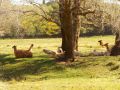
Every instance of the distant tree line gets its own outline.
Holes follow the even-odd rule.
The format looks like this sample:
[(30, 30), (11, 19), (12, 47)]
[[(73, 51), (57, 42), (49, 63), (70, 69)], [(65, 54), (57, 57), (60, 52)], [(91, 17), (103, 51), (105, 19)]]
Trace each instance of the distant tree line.
[[(1, 5), (0, 8), (0, 31), (0, 37), (17, 38), (24, 38), (51, 37), (60, 37), (61, 35), (60, 26), (59, 15), (57, 12), (59, 11), (59, 7), (58, 3), (55, 2), (55, 0), (51, 0), (51, 1), (46, 3), (44, 0), (43, 0), (43, 4), (38, 4), (32, 3), (32, 5), (14, 5), (8, 0), (4, 0)], [(118, 18), (120, 13), (119, 11), (120, 9), (119, 5), (112, 3), (114, 4), (109, 3), (103, 4), (102, 2), (100, 3), (99, 3), (97, 7), (93, 7), (97, 9), (96, 10), (94, 14), (90, 14), (81, 16), (81, 21), (80, 36), (85, 36), (104, 35), (110, 35), (117, 31), (117, 23), (118, 22), (120, 18)], [(82, 4), (84, 8), (83, 12), (85, 12), (86, 8), (87, 10), (89, 6), (90, 1), (87, 1)], [(86, 7), (87, 5), (88, 7)], [(48, 14), (45, 14), (46, 13)], [(117, 21), (116, 20), (117, 18)]]

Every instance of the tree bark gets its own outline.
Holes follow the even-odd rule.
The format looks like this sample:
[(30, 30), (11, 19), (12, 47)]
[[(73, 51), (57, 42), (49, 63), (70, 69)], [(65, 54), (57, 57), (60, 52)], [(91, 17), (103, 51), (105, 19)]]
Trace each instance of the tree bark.
[(111, 51), (110, 56), (116, 56), (120, 55), (120, 40), (115, 42), (117, 43), (112, 47)]
[(119, 32), (116, 32), (115, 43), (115, 44), (111, 49), (110, 56), (115, 56), (120, 55), (120, 42), (119, 37), (120, 39), (119, 35), (120, 37)]
[[(60, 15), (61, 28), (62, 38), (62, 48), (65, 53), (65, 56), (64, 56), (66, 60), (70, 60), (74, 61), (75, 56), (74, 54), (74, 50), (78, 51), (78, 41), (80, 33), (80, 25), (81, 27), (80, 20), (81, 22), (80, 17), (80, 15), (78, 15), (78, 6), (77, 8), (78, 5), (78, 1), (80, 0), (66, 0), (62, 1), (64, 0), (59, 0), (60, 4), (59, 3), (60, 7), (59, 5)], [(74, 6), (76, 6), (77, 7), (73, 12), (71, 9), (73, 6)]]
[(61, 25), (62, 39), (62, 48), (65, 53), (65, 56), (64, 56), (66, 60), (70, 60), (74, 61), (74, 44), (75, 46), (74, 35), (73, 28), (72, 19), (73, 19), (71, 11), (71, 7), (70, 3), (66, 3), (67, 0), (66, 1), (60, 0), (60, 19)]
[(72, 15), (73, 13), (73, 24), (74, 34), (74, 38), (75, 44), (74, 42), (75, 46), (74, 44), (74, 50), (78, 51), (78, 44), (80, 32), (81, 24), (81, 16), (78, 14), (80, 6), (80, 0), (74, 0), (74, 6), (76, 7), (73, 12)]
[(120, 41), (119, 37), (120, 39), (119, 35), (120, 37), (119, 33), (120, 32), (116, 33), (115, 41), (115, 45), (112, 47), (111, 51), (110, 56), (116, 56), (120, 55)]
[(119, 38), (119, 33), (116, 32), (115, 43), (116, 45)]

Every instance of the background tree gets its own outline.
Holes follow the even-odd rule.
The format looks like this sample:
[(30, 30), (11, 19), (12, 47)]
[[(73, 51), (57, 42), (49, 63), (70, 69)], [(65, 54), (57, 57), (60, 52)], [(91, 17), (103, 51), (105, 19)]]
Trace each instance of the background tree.
[(45, 0), (43, 0), (43, 4), (47, 3), (45, 1)]

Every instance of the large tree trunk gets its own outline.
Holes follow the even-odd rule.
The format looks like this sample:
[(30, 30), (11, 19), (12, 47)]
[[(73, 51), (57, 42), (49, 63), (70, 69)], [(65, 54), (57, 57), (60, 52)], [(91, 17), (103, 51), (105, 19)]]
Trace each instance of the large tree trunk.
[(71, 11), (71, 3), (65, 2), (69, 0), (62, 1), (64, 0), (60, 0), (60, 17), (61, 25), (62, 39), (62, 48), (65, 53), (65, 60), (73, 60), (74, 62), (74, 47), (75, 43), (74, 38), (73, 26), (72, 19), (73, 19)]
[(120, 41), (119, 37), (120, 39), (119, 35), (120, 37), (119, 33), (116, 33), (115, 44), (112, 48), (111, 51), (110, 55), (113, 56), (115, 56), (120, 55)]
[(116, 56), (120, 55), (120, 40), (115, 42), (117, 43), (112, 47), (110, 55), (112, 56)]
[(120, 33), (116, 32), (115, 43), (116, 44), (119, 39), (119, 34)]
[(79, 10), (80, 6), (79, 8), (80, 4), (80, 0), (74, 0), (74, 6), (76, 6), (76, 7), (73, 12), (72, 15), (73, 13), (73, 24), (74, 34), (74, 38), (75, 44), (74, 42), (75, 46), (74, 44), (74, 50), (78, 51), (78, 44), (80, 32), (81, 24), (81, 17), (82, 16), (78, 15)]
[[(70, 60), (74, 61), (75, 56), (74, 55), (74, 50), (78, 50), (78, 42), (80, 31), (80, 17), (81, 16), (77, 15), (77, 11), (76, 9), (73, 13), (71, 10), (71, 7), (72, 3), (68, 0), (66, 0), (62, 1), (64, 0), (59, 0), (60, 4), (59, 9), (60, 7), (60, 19), (61, 25), (62, 41), (62, 48), (65, 53), (65, 60)], [(75, 1), (77, 2), (77, 0), (72, 0)]]

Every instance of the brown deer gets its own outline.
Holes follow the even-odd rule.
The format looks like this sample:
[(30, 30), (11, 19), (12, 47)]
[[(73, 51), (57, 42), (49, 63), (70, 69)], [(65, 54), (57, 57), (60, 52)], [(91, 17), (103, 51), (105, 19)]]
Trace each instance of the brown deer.
[(107, 43), (102, 46), (105, 46), (107, 51), (110, 52), (111, 51), (109, 47), (109, 43)]
[(111, 48), (109, 47), (109, 43), (107, 43), (102, 46), (105, 46), (107, 51), (105, 53), (107, 56), (110, 55), (111, 51)]
[(14, 54), (16, 58), (29, 58), (33, 57), (33, 55), (31, 51), (31, 50), (33, 46), (33, 44), (31, 44), (30, 48), (27, 50), (17, 50), (17, 46), (13, 46), (12, 48), (14, 49)]
[(102, 46), (103, 48), (104, 45), (102, 40), (97, 41), (99, 42), (100, 46)]
[(101, 40), (97, 41), (99, 42), (100, 46), (105, 47), (106, 47), (107, 51), (103, 52), (99, 52), (95, 50), (92, 50), (94, 51), (89, 54), (89, 55), (98, 56), (106, 56), (110, 55), (110, 51), (111, 51), (108, 44), (109, 43), (103, 44), (103, 41)]
[(31, 51), (34, 45), (32, 43), (30, 47), (28, 50), (29, 51)]

